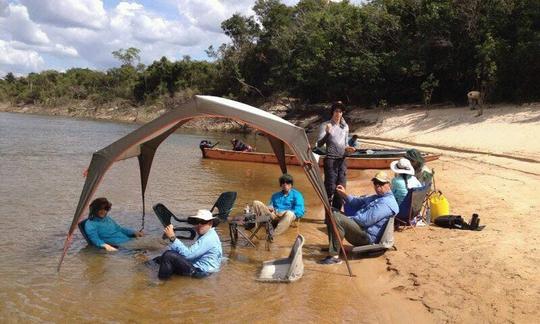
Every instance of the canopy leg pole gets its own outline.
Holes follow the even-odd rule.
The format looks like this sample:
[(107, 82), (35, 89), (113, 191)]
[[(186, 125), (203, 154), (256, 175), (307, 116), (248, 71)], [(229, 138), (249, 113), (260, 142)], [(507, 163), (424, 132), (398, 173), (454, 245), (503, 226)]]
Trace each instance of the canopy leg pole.
[(327, 217), (329, 220), (331, 224), (334, 234), (338, 240), (340, 246), (340, 250), (342, 251), (349, 274), (350, 278), (355, 276), (352, 272), (352, 270), (348, 261), (348, 257), (343, 245), (342, 239), (340, 234), (338, 230), (337, 231), (337, 226), (335, 222), (335, 220), (332, 213), (327, 211)]

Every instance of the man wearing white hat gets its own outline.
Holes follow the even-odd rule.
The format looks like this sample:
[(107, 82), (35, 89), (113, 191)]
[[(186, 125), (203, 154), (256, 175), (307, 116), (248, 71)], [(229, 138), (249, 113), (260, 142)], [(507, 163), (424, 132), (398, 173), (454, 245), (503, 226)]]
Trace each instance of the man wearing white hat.
[[(344, 211), (345, 215), (339, 212), (334, 212), (334, 218), (341, 237), (346, 239), (350, 243), (355, 246), (368, 245), (376, 242), (377, 238), (390, 217), (394, 216), (399, 212), (399, 208), (393, 195), (390, 186), (390, 180), (385, 171), (380, 171), (371, 179), (372, 181), (375, 194), (370, 196), (353, 196), (348, 194), (343, 186), (337, 185), (336, 192), (345, 200)], [(339, 257), (340, 249), (340, 245), (329, 222), (327, 222), (327, 229), (329, 240), (329, 256), (318, 262), (327, 265), (338, 264), (342, 262)]]
[(198, 210), (197, 214), (188, 218), (188, 223), (194, 225), (194, 228), (198, 235), (197, 241), (192, 245), (188, 247), (175, 236), (173, 225), (169, 225), (164, 229), (164, 233), (171, 242), (166, 252), (156, 260), (160, 265), (158, 276), (161, 279), (166, 279), (175, 274), (200, 278), (219, 271), (220, 270), (222, 255), (222, 246), (218, 235), (213, 227), (214, 220), (215, 218), (209, 210)]
[(391, 162), (390, 166), (391, 170), (396, 174), (392, 181), (392, 191), (396, 200), (400, 206), (407, 194), (409, 189), (423, 187), (419, 180), (415, 176), (415, 170), (409, 160), (405, 158), (402, 158), (399, 160)]

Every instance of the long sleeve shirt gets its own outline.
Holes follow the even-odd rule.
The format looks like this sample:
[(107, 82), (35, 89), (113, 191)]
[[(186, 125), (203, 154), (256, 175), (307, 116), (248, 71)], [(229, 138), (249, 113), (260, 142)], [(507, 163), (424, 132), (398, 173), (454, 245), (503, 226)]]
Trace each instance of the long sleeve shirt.
[(90, 241), (97, 247), (103, 247), (105, 243), (117, 246), (130, 240), (134, 237), (134, 230), (118, 225), (111, 217), (107, 216), (103, 218), (95, 217), (86, 221), (84, 230)]
[(177, 239), (171, 244), (170, 244), (168, 249), (177, 252), (191, 262), (192, 262), (193, 266), (204, 272), (211, 273), (218, 272), (220, 269), (222, 257), (222, 246), (219, 237), (214, 228), (212, 228), (203, 235), (199, 237), (195, 243), (188, 247), (181, 241)]
[(398, 175), (392, 179), (392, 191), (397, 202), (400, 206), (403, 201), (407, 195), (409, 189), (422, 187), (422, 185), (418, 179), (415, 176), (407, 175), (407, 183), (405, 183), (405, 180), (402, 175)]
[(360, 196), (354, 196), (348, 195), (345, 199), (345, 214), (358, 223), (369, 235), (371, 243), (376, 243), (377, 236), (389, 217), (396, 215), (399, 211), (398, 205), (391, 191), (390, 191), (382, 195)]
[(305, 211), (304, 206), (304, 199), (302, 194), (296, 189), (292, 188), (287, 195), (281, 191), (274, 193), (271, 198), (269, 203), (277, 212), (281, 212), (289, 210), (293, 211), (297, 219), (304, 216)]
[[(328, 120), (320, 125), (317, 140), (317, 146), (322, 146), (326, 143), (326, 158), (337, 159), (345, 157), (345, 149), (347, 145), (349, 130), (347, 123), (342, 119), (338, 124), (334, 124), (332, 120)], [(329, 133), (326, 133), (326, 126), (330, 123), (331, 128)]]

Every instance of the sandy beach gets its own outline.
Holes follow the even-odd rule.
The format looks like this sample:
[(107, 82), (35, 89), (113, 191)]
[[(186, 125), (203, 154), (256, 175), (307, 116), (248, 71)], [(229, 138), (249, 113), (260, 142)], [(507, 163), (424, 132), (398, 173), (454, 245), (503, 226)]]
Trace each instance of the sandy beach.
[[(355, 130), (360, 136), (364, 136), (366, 145), (415, 146), (423, 150), (442, 154), (440, 160), (430, 163), (436, 174), (436, 186), (449, 199), (452, 214), (460, 215), (468, 221), (473, 213), (478, 213), (486, 228), (480, 232), (452, 230), (432, 226), (405, 230), (395, 234), (397, 251), (390, 251), (378, 258), (352, 260), (351, 264), (357, 277), (353, 279), (356, 285), (371, 288), (375, 299), (382, 303), (397, 294), (404, 304), (395, 306), (408, 309), (410, 301), (422, 307), (426, 317), (414, 312), (403, 312), (403, 317), (395, 319), (396, 314), (383, 318), (381, 322), (404, 321), (452, 322), (531, 323), (540, 317), (537, 305), (540, 300), (540, 276), (536, 270), (540, 264), (539, 244), (540, 220), (535, 216), (540, 204), (536, 190), (540, 184), (539, 140), (534, 139), (540, 135), (540, 110), (536, 104), (520, 108), (498, 107), (484, 110), (484, 116), (476, 117), (476, 112), (463, 108), (452, 108), (429, 112), (427, 118), (423, 109), (405, 109), (382, 116), (376, 124)], [(367, 179), (350, 179), (349, 188), (353, 193), (366, 194), (371, 190)], [(347, 272), (345, 266), (340, 271)]]

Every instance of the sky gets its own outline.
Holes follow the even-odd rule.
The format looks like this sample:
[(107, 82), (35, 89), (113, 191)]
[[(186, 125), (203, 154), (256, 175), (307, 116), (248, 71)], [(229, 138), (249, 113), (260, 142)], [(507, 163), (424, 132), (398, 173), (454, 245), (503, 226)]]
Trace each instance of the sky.
[[(215, 47), (230, 41), (220, 28), (221, 22), (236, 13), (251, 16), (255, 0), (139, 0), (135, 1), (91, 0), (0, 0), (0, 77), (9, 72), (19, 75), (51, 69), (62, 71), (75, 67), (103, 70), (120, 65), (110, 52), (123, 48), (135, 47), (141, 50), (141, 62), (148, 65), (164, 56), (173, 61), (188, 55), (197, 60), (208, 59), (205, 50), (211, 45)], [(281, 0), (288, 5), (295, 5), (299, 0)]]

